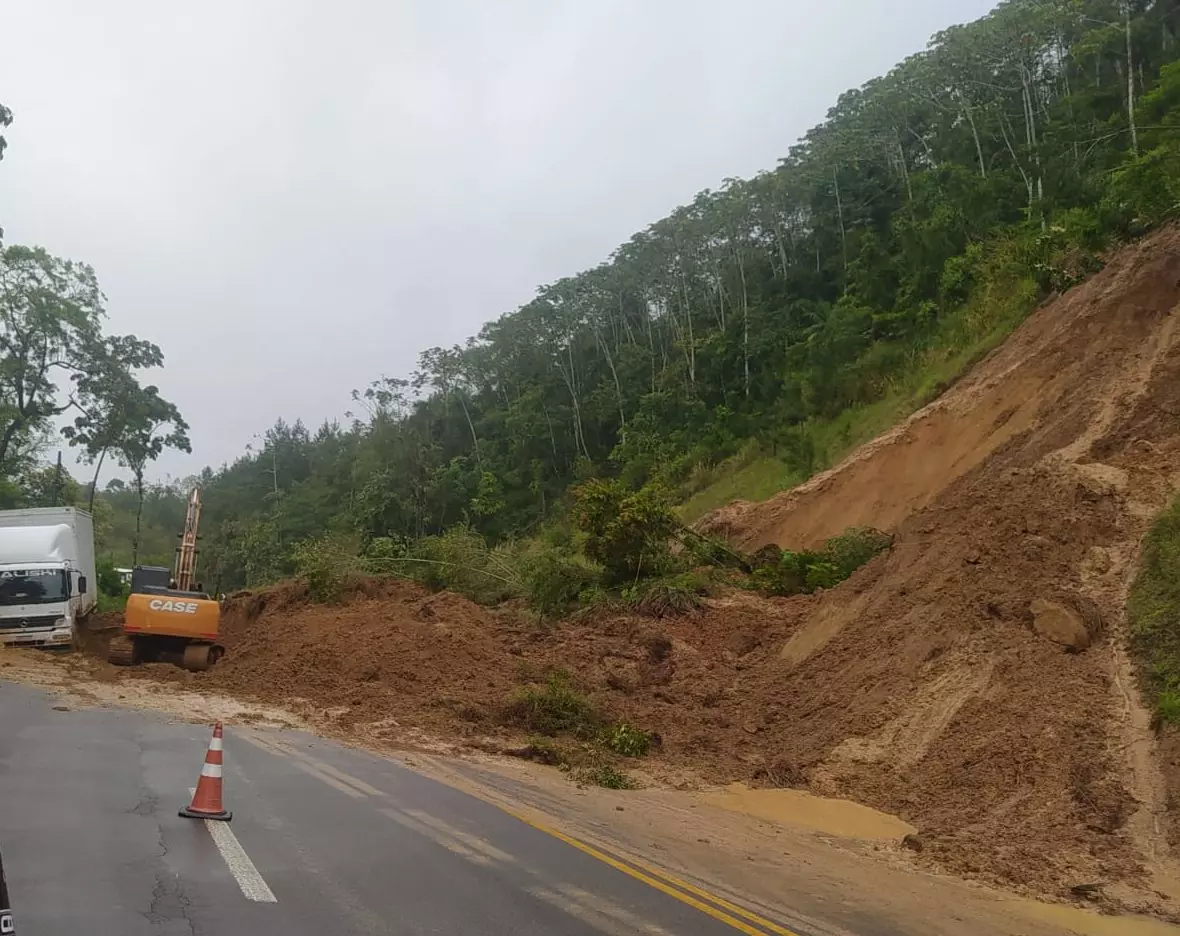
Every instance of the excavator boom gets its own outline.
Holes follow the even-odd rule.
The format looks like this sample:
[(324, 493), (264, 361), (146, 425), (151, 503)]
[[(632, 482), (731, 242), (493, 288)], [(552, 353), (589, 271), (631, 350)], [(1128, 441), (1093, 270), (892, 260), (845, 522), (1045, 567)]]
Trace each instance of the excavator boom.
[(184, 528), (181, 534), (181, 542), (177, 550), (175, 562), (174, 578), (178, 591), (192, 591), (195, 571), (197, 534), (201, 510), (200, 489), (195, 486), (190, 493), (186, 513)]
[(220, 606), (195, 584), (195, 571), (201, 503), (199, 487), (190, 491), (183, 530), (180, 536), (170, 582), (166, 581), (168, 569), (137, 566), (133, 573), (133, 588), (124, 613), (123, 634), (111, 639), (107, 660), (118, 665), (130, 665), (152, 661), (171, 662), (190, 670), (204, 670), (223, 655), (224, 649), (218, 642)]

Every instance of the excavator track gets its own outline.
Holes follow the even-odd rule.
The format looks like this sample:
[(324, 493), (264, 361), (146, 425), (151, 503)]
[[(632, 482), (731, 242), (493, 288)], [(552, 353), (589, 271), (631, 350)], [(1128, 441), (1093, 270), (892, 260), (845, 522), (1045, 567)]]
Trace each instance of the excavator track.
[(137, 664), (135, 641), (123, 635), (111, 637), (108, 649), (107, 658), (109, 663), (121, 666), (131, 666)]

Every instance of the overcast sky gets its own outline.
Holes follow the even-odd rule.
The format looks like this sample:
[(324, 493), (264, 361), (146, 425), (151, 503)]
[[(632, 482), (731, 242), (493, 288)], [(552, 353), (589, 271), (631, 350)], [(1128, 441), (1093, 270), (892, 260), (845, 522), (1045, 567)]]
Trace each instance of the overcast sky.
[(194, 455), (166, 455), (156, 474), (182, 475), (232, 459), (279, 417), (315, 425), (348, 409), (350, 391), (381, 375), (408, 376), (422, 348), (460, 342), (483, 323), (528, 301), (538, 285), (596, 264), (630, 235), (723, 179), (769, 169), (845, 90), (886, 71), (941, 28), (985, 14), (992, 0), (712, 0), (242, 0), (179, 4), (145, 0), (0, 0), (0, 98), (16, 115), (0, 172), (0, 221), (8, 243), (30, 243), (94, 265), (108, 299), (109, 329), (151, 339), (164, 349), (167, 367), (150, 377), (190, 421)]

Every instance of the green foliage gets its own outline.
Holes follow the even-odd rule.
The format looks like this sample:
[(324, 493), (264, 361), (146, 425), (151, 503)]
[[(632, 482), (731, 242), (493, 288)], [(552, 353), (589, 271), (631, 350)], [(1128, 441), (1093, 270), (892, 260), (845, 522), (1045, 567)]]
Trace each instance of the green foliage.
[(652, 580), (642, 580), (622, 590), (622, 600), (641, 613), (658, 618), (680, 616), (698, 608), (702, 605), (702, 597), (710, 592), (711, 584), (701, 573), (685, 572)]
[(635, 580), (641, 573), (656, 574), (669, 565), (670, 539), (679, 526), (671, 510), (670, 498), (666, 490), (652, 484), (632, 493), (619, 481), (595, 479), (574, 489), (571, 516), (575, 525), (585, 536), (585, 551), (588, 557), (604, 567), (607, 584), (621, 584)]
[(759, 565), (751, 574), (751, 583), (757, 588), (770, 594), (784, 596), (812, 592), (837, 585), (874, 557), (890, 547), (892, 540), (890, 536), (869, 528), (851, 528), (843, 533), (826, 541), (820, 550), (782, 551), (776, 561)]
[(524, 687), (506, 707), (505, 718), (509, 723), (538, 734), (552, 736), (563, 733), (570, 733), (582, 738), (591, 738), (596, 735), (604, 720), (587, 698), (576, 689), (570, 675), (565, 670), (553, 670), (543, 684)]
[(511, 542), (490, 547), (482, 535), (466, 524), (459, 524), (438, 535), (424, 538), (412, 548), (410, 555), (402, 559), (394, 558), (384, 563), (370, 562), (372, 566), (411, 577), (436, 590), (444, 589), (457, 592), (478, 603), (492, 605), (508, 598), (521, 596), (526, 591), (519, 560)]
[(125, 584), (112, 559), (108, 555), (97, 558), (96, 565), (97, 586), (100, 593), (113, 597), (125, 597), (130, 587)]
[(361, 570), (354, 544), (337, 535), (306, 539), (293, 547), (293, 559), (297, 575), (307, 584), (309, 594), (313, 601), (321, 603), (332, 603), (340, 599), (348, 582)]
[(602, 569), (575, 553), (566, 553), (556, 548), (540, 545), (534, 547), (523, 559), (523, 577), (526, 601), (542, 620), (561, 615), (578, 602), (581, 596), (597, 587), (602, 579)]
[(604, 730), (602, 738), (605, 745), (614, 752), (626, 757), (639, 757), (644, 756), (649, 752), (651, 744), (650, 734), (627, 723), (620, 723)]
[(1156, 704), (1156, 710), (1161, 723), (1172, 725), (1180, 725), (1180, 692), (1170, 691), (1163, 691), (1158, 694)]
[(571, 779), (582, 785), (591, 785), (616, 790), (625, 790), (636, 789), (638, 785), (632, 778), (612, 765), (605, 763), (575, 768), (570, 773)]
[(1180, 496), (1154, 521), (1143, 545), (1140, 568), (1129, 594), (1128, 613), (1133, 650), (1140, 664), (1140, 670), (1149, 691), (1155, 695), (1158, 715), (1165, 722), (1180, 724)]
[(130, 588), (123, 580), (110, 556), (100, 556), (96, 558), (97, 596), (97, 609), (100, 613), (121, 612), (125, 607)]

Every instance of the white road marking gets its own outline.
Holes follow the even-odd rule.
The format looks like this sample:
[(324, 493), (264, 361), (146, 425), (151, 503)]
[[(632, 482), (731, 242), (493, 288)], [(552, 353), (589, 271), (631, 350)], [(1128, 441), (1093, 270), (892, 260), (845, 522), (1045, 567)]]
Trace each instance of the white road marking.
[[(245, 897), (253, 901), (277, 903), (277, 899), (235, 836), (227, 822), (207, 819), (204, 822), (213, 840)], [(189, 788), (190, 796), (195, 794), (195, 788)]]
[(365, 798), (364, 793), (328, 775), (309, 763), (298, 759), (292, 759), (294, 766), (330, 786), (354, 798)]

